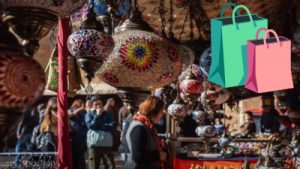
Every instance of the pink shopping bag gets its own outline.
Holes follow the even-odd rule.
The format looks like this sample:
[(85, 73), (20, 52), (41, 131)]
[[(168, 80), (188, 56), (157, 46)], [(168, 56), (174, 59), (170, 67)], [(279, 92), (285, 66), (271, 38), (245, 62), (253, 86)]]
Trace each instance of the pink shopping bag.
[[(254, 40), (248, 41), (247, 45), (248, 51), (248, 72), (246, 80), (245, 88), (246, 88), (255, 92), (260, 93), (268, 92), (273, 91), (293, 88), (293, 85), (291, 69), (291, 41), (283, 36), (278, 37), (277, 33), (273, 30), (259, 29), (256, 34), (256, 39)], [(261, 30), (265, 30), (264, 37), (263, 39), (258, 39), (258, 35)], [(267, 38), (269, 33), (273, 33), (275, 37), (271, 38)]]

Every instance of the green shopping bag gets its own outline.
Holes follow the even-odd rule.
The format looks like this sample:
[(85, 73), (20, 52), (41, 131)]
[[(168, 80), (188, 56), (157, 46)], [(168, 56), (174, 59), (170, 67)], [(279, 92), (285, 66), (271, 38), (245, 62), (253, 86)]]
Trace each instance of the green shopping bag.
[[(223, 15), (219, 18), (211, 19), (211, 38), (212, 58), (212, 62), (209, 73), (209, 81), (210, 81), (223, 87), (228, 87), (241, 86), (245, 84), (247, 73), (247, 41), (255, 38), (256, 31), (260, 28), (268, 28), (268, 20), (264, 18), (260, 17), (256, 14), (251, 14), (249, 10), (246, 6), (242, 5), (237, 5), (233, 10), (231, 17), (222, 17)], [(244, 9), (247, 13), (247, 15), (234, 16), (239, 9)], [(259, 36), (262, 38), (263, 34)]]

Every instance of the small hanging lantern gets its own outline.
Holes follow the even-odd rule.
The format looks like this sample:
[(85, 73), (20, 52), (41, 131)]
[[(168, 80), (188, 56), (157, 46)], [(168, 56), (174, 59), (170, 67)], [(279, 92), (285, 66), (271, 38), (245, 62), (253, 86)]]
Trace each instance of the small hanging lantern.
[(200, 94), (202, 89), (202, 84), (197, 80), (193, 74), (194, 73), (191, 73), (186, 77), (187, 78), (180, 83), (180, 88), (182, 92), (189, 94)]
[(192, 118), (199, 123), (203, 123), (201, 122), (205, 121), (206, 117), (206, 113), (204, 111), (200, 110), (194, 110), (192, 113)]
[(209, 48), (205, 50), (201, 55), (199, 61), (200, 69), (202, 72), (204, 76), (208, 77), (208, 75), (210, 68), (212, 58), (211, 55), (211, 48)]
[(181, 101), (178, 95), (177, 96), (177, 97), (172, 104), (169, 105), (168, 110), (168, 114), (175, 119), (182, 119), (187, 115), (188, 111), (188, 109), (186, 105), (182, 103), (181, 102)]
[(180, 89), (184, 95), (184, 98), (187, 98), (188, 101), (196, 101), (199, 97), (202, 91), (203, 91), (202, 82), (199, 81), (191, 71), (187, 77), (182, 81), (181, 80), (180, 85), (179, 83)]
[(94, 73), (101, 67), (103, 63), (111, 52), (113, 48), (114, 44), (112, 37), (109, 35), (104, 33), (102, 24), (96, 20), (96, 15), (93, 10), (93, 6), (94, 2), (92, 1), (90, 5), (89, 10), (87, 17), (83, 22), (79, 30), (71, 35), (68, 40), (68, 48), (70, 52), (77, 60), (77, 62), (81, 68), (85, 71), (86, 75), (85, 75), (90, 83), (93, 77), (94, 77)]
[(215, 127), (210, 125), (207, 125), (203, 126), (199, 126), (197, 127), (195, 133), (196, 131), (197, 136), (202, 137), (211, 137), (215, 136), (216, 132), (215, 128), (213, 128)]

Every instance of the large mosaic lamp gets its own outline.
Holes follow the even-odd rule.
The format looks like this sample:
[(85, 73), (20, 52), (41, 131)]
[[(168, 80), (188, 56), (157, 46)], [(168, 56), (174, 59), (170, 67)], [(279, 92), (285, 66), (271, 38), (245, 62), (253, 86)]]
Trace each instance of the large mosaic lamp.
[(176, 80), (177, 76), (180, 74), (182, 66), (182, 60), (181, 56), (182, 51), (180, 45), (177, 45), (151, 32), (151, 29), (147, 23), (141, 18), (141, 12), (136, 8), (131, 14), (130, 18), (124, 21), (122, 25), (116, 29), (119, 32), (115, 32), (114, 36), (115, 46), (111, 54), (97, 73), (98, 76), (107, 83), (116, 87), (125, 87), (147, 89), (145, 90), (158, 88), (166, 85)]
[(0, 5), (3, 10), (3, 19), (17, 35), (24, 40), (24, 45), (26, 49), (27, 54), (31, 56), (36, 52), (39, 47), (39, 40), (48, 34), (52, 27), (56, 25), (58, 17), (62, 17), (70, 15), (74, 11), (78, 9), (83, 6), (86, 2), (86, 0), (0, 0)]
[(96, 20), (96, 15), (93, 10), (93, 2), (91, 2), (89, 12), (87, 18), (83, 22), (79, 30), (70, 35), (68, 41), (68, 48), (71, 54), (76, 58), (77, 62), (81, 68), (85, 71), (87, 80), (90, 82), (94, 76), (95, 71), (100, 68), (103, 63), (111, 52), (113, 48), (114, 44), (112, 37), (108, 34), (104, 33), (103, 26), (100, 22)]
[(45, 82), (44, 72), (40, 65), (32, 58), (28, 57), (23, 54), (22, 48), (15, 37), (8, 31), (8, 27), (4, 24), (0, 22), (0, 90), (0, 151), (4, 150), (6, 146), (5, 144), (7, 137), (10, 133), (14, 131), (18, 123), (21, 119), (23, 115), (22, 110), (33, 104), (42, 94), (44, 90)]

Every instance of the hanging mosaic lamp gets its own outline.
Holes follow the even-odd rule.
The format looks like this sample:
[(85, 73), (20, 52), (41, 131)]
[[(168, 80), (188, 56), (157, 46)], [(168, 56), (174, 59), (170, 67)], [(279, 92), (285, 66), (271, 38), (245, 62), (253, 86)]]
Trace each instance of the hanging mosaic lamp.
[(182, 53), (182, 69), (184, 70), (191, 66), (194, 62), (195, 58), (195, 55), (192, 49), (184, 45), (181, 45)]
[(187, 78), (180, 83), (180, 88), (182, 92), (190, 94), (200, 94), (203, 89), (202, 90), (202, 85), (196, 78), (193, 74), (192, 72), (186, 77)]
[(183, 119), (188, 113), (188, 109), (186, 105), (180, 102), (182, 101), (180, 99), (178, 95), (177, 97), (172, 104), (169, 105), (167, 110), (169, 115), (175, 119), (180, 120), (178, 119)]
[(206, 118), (206, 113), (202, 110), (197, 110), (199, 109), (192, 111), (192, 117), (196, 122), (200, 123), (204, 122)]
[(180, 81), (179, 82), (179, 86), (184, 99), (184, 100), (189, 101), (197, 101), (200, 95), (203, 90), (202, 82), (203, 83), (201, 76), (197, 79), (197, 78), (193, 72), (193, 70), (192, 66), (191, 66), (189, 74), (186, 76), (184, 80)]
[(112, 53), (97, 73), (98, 76), (107, 83), (116, 87), (124, 87), (148, 89), (155, 89), (166, 85), (176, 80), (181, 71), (182, 63), (180, 46), (173, 43), (151, 32), (152, 28), (141, 18), (141, 13), (136, 6), (131, 14), (130, 18), (124, 21), (123, 24), (118, 27), (113, 37), (115, 42), (115, 46)]
[(201, 55), (199, 61), (200, 68), (204, 76), (208, 77), (208, 75), (211, 63), (212, 58), (211, 55), (211, 48), (209, 48), (205, 50)]
[(87, 18), (83, 22), (79, 30), (70, 35), (68, 41), (68, 48), (71, 54), (76, 58), (77, 62), (81, 68), (85, 71), (87, 80), (88, 79), (89, 83), (93, 77), (96, 70), (100, 68), (103, 63), (111, 52), (114, 46), (114, 42), (111, 36), (105, 33), (104, 33), (102, 24), (96, 20), (96, 15), (93, 10), (93, 1), (90, 6)]
[(87, 2), (84, 0), (0, 0), (0, 5), (3, 10), (3, 19), (18, 36), (24, 40), (24, 45), (26, 49), (26, 53), (31, 56), (38, 50), (39, 46), (39, 40), (48, 34), (52, 27), (57, 23), (58, 17), (62, 17), (70, 15), (74, 11), (78, 9), (83, 6)]
[(22, 49), (17, 40), (12, 34), (8, 32), (8, 28), (4, 24), (0, 23), (0, 85), (0, 107), (9, 108), (24, 108), (34, 103), (42, 94), (44, 90), (45, 84), (45, 79), (44, 72), (40, 65), (32, 58), (30, 58), (24, 55)]

